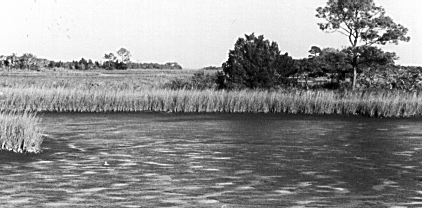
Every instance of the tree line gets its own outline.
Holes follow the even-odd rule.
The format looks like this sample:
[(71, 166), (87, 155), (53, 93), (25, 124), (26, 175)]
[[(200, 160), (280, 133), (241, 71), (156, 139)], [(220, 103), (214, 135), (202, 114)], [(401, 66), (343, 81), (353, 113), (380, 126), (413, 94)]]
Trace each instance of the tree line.
[(100, 62), (89, 59), (82, 58), (78, 61), (56, 61), (38, 58), (34, 55), (30, 53), (25, 53), (21, 56), (17, 56), (16, 54), (8, 55), (0, 55), (0, 68), (17, 69), (38, 70), (41, 68), (63, 68), (77, 70), (93, 70), (97, 69), (114, 70), (139, 69), (182, 69), (182, 66), (175, 62), (169, 62), (164, 64), (154, 63), (139, 63), (130, 61), (131, 55), (130, 51), (124, 48), (120, 48), (116, 53), (108, 53), (104, 55), (104, 61)]
[(384, 8), (375, 5), (374, 0), (329, 0), (325, 7), (316, 8), (316, 17), (322, 21), (318, 23), (319, 29), (328, 32), (337, 32), (347, 37), (348, 45), (340, 49), (326, 47), (322, 48), (315, 46), (310, 47), (308, 58), (294, 59), (287, 53), (281, 53), (277, 43), (265, 39), (263, 35), (257, 36), (253, 33), (240, 38), (236, 42), (233, 49), (229, 51), (228, 58), (216, 75), (212, 75), (206, 71), (219, 67), (206, 67), (204, 71), (197, 74), (189, 80), (175, 80), (168, 85), (172, 88), (196, 88), (201, 89), (211, 87), (222, 89), (265, 89), (295, 87), (303, 87), (307, 89), (311, 87), (317, 87), (333, 89), (362, 88), (417, 90), (421, 90), (422, 68), (398, 66), (394, 64), (397, 57), (395, 53), (383, 51), (378, 45), (397, 44), (401, 41), (407, 42), (411, 39), (407, 35), (408, 29), (400, 24), (395, 23), (393, 19), (386, 15)]

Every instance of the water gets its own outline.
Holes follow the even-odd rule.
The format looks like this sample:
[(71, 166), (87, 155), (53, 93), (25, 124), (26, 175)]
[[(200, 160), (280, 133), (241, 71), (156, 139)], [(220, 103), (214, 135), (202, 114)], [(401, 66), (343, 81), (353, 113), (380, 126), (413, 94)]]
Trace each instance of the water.
[(2, 207), (33, 207), (37, 205), (44, 207), (221, 207), (404, 207), (421, 206), (421, 166), (421, 120), (386, 120), (362, 118), (298, 116), (251, 114), (164, 114), (144, 113), (140, 114), (47, 114), (42, 116), (43, 124), (47, 137), (43, 143), (44, 151), (38, 155), (18, 155), (0, 151), (0, 199)]

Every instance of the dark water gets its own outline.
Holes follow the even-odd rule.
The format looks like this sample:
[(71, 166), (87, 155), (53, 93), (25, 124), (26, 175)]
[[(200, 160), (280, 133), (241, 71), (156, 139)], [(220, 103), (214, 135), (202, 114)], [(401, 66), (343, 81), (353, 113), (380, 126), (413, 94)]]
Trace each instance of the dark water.
[(421, 168), (421, 120), (385, 120), (362, 118), (324, 117), (252, 114), (248, 115), (212, 114), (147, 114), (43, 114), (43, 123), (47, 136), (44, 143), (44, 152), (39, 155), (22, 155), (0, 152), (0, 206), (11, 207), (131, 207), (330, 207), (408, 207), (421, 206), (422, 187)]

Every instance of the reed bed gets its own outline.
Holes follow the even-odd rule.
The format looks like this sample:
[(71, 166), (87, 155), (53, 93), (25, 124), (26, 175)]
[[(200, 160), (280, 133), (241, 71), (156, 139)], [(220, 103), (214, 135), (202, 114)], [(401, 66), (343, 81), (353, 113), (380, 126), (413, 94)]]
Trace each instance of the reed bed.
[(328, 114), (351, 115), (361, 115), (373, 117), (396, 117), (400, 118), (421, 116), (421, 93), (385, 92), (346, 92), (324, 91), (301, 91), (281, 92), (259, 91), (244, 91), (184, 90), (152, 89), (140, 90), (115, 90), (95, 89), (87, 90), (63, 88), (15, 88), (0, 88), (5, 98), (0, 101), (0, 109), (9, 110), (44, 112), (142, 112), (146, 111), (155, 112), (199, 112), (252, 113), (278, 113), (301, 114)]
[(5, 150), (12, 151), (20, 153), (27, 152), (32, 153), (36, 153), (40, 151), (40, 147), (42, 142), (42, 137), (40, 128), (38, 126), (40, 120), (34, 116), (36, 115), (25, 112), (23, 113), (6, 112), (2, 112), (0, 115), (0, 150)]

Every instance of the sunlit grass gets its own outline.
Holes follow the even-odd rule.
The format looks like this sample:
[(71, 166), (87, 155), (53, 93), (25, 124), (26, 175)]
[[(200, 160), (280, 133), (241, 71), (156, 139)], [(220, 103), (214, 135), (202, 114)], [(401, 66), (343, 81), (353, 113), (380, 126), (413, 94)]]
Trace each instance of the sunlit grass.
[(40, 151), (40, 146), (42, 142), (42, 137), (40, 128), (38, 127), (39, 121), (33, 114), (25, 113), (2, 112), (0, 115), (0, 150), (7, 150), (21, 153), (26, 152), (36, 153)]
[(188, 90), (151, 89), (131, 90), (127, 89), (123, 90), (93, 89), (87, 90), (64, 88), (19, 88), (0, 88), (5, 95), (5, 99), (0, 102), (0, 108), (4, 110), (11, 110), (43, 112), (140, 112), (144, 111), (161, 112), (219, 112), (234, 113), (238, 112), (267, 113), (314, 114), (362, 115), (373, 117), (412, 117), (421, 116), (421, 94), (394, 92), (345, 92), (323, 91), (304, 91), (300, 90), (287, 92), (273, 91), (250, 91), (244, 90), (240, 91)]

